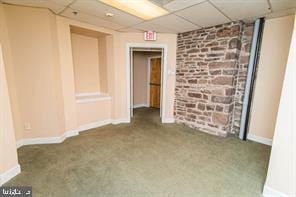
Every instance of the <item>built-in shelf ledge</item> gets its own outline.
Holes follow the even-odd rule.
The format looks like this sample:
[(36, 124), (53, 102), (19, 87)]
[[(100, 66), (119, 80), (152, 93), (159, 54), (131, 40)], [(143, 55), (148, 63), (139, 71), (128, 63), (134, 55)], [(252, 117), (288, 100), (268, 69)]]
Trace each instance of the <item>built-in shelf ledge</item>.
[(111, 96), (109, 94), (101, 93), (79, 93), (81, 94), (76, 94), (76, 103), (90, 103), (100, 101), (107, 100), (111, 100)]

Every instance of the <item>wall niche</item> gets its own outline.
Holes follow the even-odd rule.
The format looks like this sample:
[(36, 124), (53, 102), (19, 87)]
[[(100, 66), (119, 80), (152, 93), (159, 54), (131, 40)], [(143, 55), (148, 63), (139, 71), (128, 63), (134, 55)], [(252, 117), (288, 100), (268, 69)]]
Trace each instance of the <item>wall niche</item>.
[(84, 126), (89, 124), (93, 125), (103, 121), (109, 120), (111, 116), (111, 110), (112, 92), (110, 88), (110, 77), (112, 73), (113, 43), (113, 36), (105, 33), (74, 26), (70, 26), (72, 51), (75, 91), (75, 96), (77, 108), (77, 118), (78, 126)]
[(83, 101), (83, 99), (89, 99), (90, 97), (94, 99), (99, 98), (105, 97), (109, 97), (108, 69), (108, 65), (110, 61), (110, 54), (112, 50), (108, 44), (108, 42), (112, 41), (112, 35), (82, 28), (81, 27), (71, 26), (70, 28), (71, 36), (72, 50), (72, 54), (74, 70), (75, 87), (76, 99), (79, 101)]

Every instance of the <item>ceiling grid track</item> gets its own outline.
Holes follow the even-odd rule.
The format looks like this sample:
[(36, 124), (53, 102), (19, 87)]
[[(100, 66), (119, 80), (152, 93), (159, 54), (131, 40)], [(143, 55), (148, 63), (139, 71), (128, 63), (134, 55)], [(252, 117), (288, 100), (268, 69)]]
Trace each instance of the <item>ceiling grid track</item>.
[(232, 22), (234, 21), (228, 16), (220, 9), (213, 3), (212, 4), (211, 0), (207, 0), (208, 4), (209, 2), (213, 7), (217, 9), (217, 11), (218, 11)]
[(68, 4), (65, 8), (58, 13), (57, 14), (57, 15), (61, 15), (63, 12), (69, 8), (71, 8), (69, 7), (77, 1), (75, 0), (74, 0)]

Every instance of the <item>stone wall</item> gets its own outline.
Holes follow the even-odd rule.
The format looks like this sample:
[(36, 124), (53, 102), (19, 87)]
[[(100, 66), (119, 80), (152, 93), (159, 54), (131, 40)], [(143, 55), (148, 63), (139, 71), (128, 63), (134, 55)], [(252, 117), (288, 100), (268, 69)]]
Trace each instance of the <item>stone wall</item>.
[[(251, 25), (246, 25), (241, 22), (233, 22), (227, 24), (179, 34), (177, 42), (177, 59), (176, 78), (175, 101), (175, 118), (177, 123), (182, 123), (194, 128), (210, 133), (224, 136), (235, 131), (233, 128), (237, 129), (237, 123), (234, 128), (233, 123), (239, 122), (239, 118), (233, 118), (233, 115), (241, 113), (241, 98), (243, 94), (245, 75), (247, 67), (248, 55), (247, 50), (250, 43), (249, 33), (243, 33), (247, 30), (250, 29)], [(245, 53), (240, 53), (242, 48)]]
[(241, 38), (241, 42), (242, 44), (240, 53), (239, 62), (237, 81), (236, 85), (235, 102), (234, 110), (233, 115), (233, 121), (232, 126), (231, 133), (239, 133), (240, 127), (241, 116), (243, 103), (244, 94), (246, 81), (249, 58), (252, 40), (253, 34), (253, 30), (254, 26), (252, 22), (247, 24), (243, 24), (243, 29)]

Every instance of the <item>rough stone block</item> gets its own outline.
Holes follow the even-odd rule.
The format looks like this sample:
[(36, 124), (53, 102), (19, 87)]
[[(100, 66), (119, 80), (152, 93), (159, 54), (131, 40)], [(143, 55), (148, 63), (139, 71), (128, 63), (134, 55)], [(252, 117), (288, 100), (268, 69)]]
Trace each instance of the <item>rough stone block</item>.
[(198, 93), (188, 93), (188, 97), (199, 98), (203, 97), (202, 96), (202, 94)]
[(222, 61), (218, 62), (210, 62), (209, 65), (209, 69), (213, 69), (226, 68), (235, 68), (236, 66), (236, 62), (234, 61)]
[(222, 76), (220, 77), (216, 77), (213, 81), (212, 79), (212, 84), (221, 85), (233, 85), (233, 77), (230, 77)]
[(232, 101), (232, 97), (228, 96), (227, 97), (219, 96), (212, 96), (211, 98), (212, 102), (217, 103), (230, 104)]
[(213, 122), (217, 124), (226, 125), (228, 124), (228, 115), (224, 114), (225, 113), (220, 113), (214, 112), (212, 118), (213, 118)]

